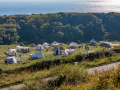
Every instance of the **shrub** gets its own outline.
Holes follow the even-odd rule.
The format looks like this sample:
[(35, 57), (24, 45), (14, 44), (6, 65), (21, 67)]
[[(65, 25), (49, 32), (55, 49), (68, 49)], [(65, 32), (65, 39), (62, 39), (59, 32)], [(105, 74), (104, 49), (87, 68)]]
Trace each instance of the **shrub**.
[(33, 43), (29, 45), (29, 47), (33, 47), (37, 46)]

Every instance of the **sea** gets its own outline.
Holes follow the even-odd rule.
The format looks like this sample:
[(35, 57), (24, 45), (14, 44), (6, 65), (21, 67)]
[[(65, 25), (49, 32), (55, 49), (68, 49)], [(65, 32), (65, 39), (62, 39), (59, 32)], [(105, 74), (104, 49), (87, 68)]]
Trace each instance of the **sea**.
[(61, 12), (69, 12), (86, 13), (103, 13), (116, 12), (120, 13), (120, 0), (57, 0), (59, 1), (55, 0), (50, 0), (40, 1), (42, 0), (35, 1), (37, 0), (25, 1), (26, 0), (22, 1), (12, 1), (8, 0), (10, 1), (0, 1), (0, 16), (7, 15), (23, 15), (40, 14), (56, 13)]

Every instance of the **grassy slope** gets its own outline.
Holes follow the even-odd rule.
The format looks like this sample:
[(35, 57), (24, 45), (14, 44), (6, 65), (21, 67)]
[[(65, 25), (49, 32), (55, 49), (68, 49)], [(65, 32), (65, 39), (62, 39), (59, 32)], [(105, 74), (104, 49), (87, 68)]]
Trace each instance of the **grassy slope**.
[[(15, 69), (16, 67), (27, 66), (32, 65), (34, 63), (40, 60), (44, 60), (54, 58), (52, 59), (59, 58), (63, 58), (60, 56), (53, 56), (52, 48), (51, 46), (49, 52), (46, 52), (46, 50), (43, 50), (43, 55), (44, 53), (45, 58), (36, 60), (28, 60), (29, 56), (29, 54), (36, 52), (34, 49), (35, 47), (30, 48), (31, 52), (29, 53), (23, 54), (22, 52), (22, 57), (23, 63), (24, 63), (26, 64), (19, 63), (21, 64), (13, 64), (5, 65), (3, 61), (3, 60), (5, 57), (6, 56), (2, 57), (3, 54), (4, 56), (4, 52), (3, 50), (7, 51), (7, 49), (8, 45), (2, 45), (0, 46), (4, 48), (0, 48), (1, 50), (0, 49), (1, 57), (0, 64), (0, 68), (4, 69), (2, 70)], [(37, 74), (40, 75), (40, 74), (37, 73), (41, 73), (41, 71), (38, 70), (37, 72), (25, 71), (24, 71), (20, 73), (14, 73), (7, 75), (7, 74), (5, 75), (4, 73), (0, 75), (1, 76), (0, 80), (1, 78), (0, 86), (1, 86), (13, 83), (24, 81), (24, 78), (29, 76), (32, 77)], [(104, 63), (110, 63), (111, 61), (115, 62), (113, 61), (119, 61), (119, 59), (120, 55), (116, 55), (110, 58), (103, 58), (98, 60), (92, 61), (94, 62), (84, 61), (79, 63), (78, 66), (80, 67), (84, 66), (82, 67), (90, 67), (100, 65)], [(94, 47), (90, 47), (90, 50), (99, 50), (97, 49), (101, 50), (101, 49), (99, 46), (98, 48)], [(86, 51), (83, 49), (77, 49), (76, 51), (77, 53)], [(11, 45), (8, 47), (12, 48), (16, 47), (16, 45)], [(62, 46), (64, 47), (68, 47), (68, 45), (64, 45), (66, 46)], [(45, 71), (42, 72), (47, 73), (46, 72), (46, 69)], [(13, 78), (14, 76), (14, 80)]]

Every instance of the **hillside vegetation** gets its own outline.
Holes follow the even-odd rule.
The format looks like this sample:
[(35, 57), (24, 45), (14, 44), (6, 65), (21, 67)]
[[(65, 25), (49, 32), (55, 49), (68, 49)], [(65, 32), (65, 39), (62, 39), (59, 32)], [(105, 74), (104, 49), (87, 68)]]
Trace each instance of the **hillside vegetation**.
[(72, 41), (80, 43), (83, 42), (87, 42), (94, 37), (97, 41), (104, 40), (109, 40), (113, 41), (115, 40), (119, 41), (120, 40), (119, 35), (120, 37), (120, 24), (119, 26), (120, 20), (120, 13), (64, 13), (60, 12), (62, 13), (45, 14), (41, 14), (25, 15), (15, 15), (9, 16), (3, 15), (5, 16), (0, 16), (0, 43), (3, 44), (9, 44), (14, 43), (23, 42), (26, 44), (36, 43), (34, 44), (46, 42), (50, 43), (56, 40), (56, 41), (66, 43), (68, 43)]

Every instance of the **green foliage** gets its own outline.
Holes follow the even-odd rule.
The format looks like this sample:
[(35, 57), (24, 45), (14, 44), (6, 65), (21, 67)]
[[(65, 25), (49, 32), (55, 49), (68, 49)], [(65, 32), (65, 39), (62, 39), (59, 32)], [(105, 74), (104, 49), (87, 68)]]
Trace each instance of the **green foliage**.
[(119, 13), (105, 13), (107, 14), (101, 13), (64, 13), (60, 12), (62, 13), (44, 14), (46, 15), (41, 14), (25, 15), (21, 15), (5, 16), (1, 16), (0, 21), (0, 43), (7, 44), (15, 43), (20, 42), (24, 42), (25, 44), (29, 44), (33, 43), (37, 44), (38, 42), (41, 43), (46, 42), (50, 43), (54, 41), (62, 42), (65, 43), (72, 42), (72, 41), (80, 43), (81, 42), (86, 42), (90, 41), (93, 37), (98, 41), (103, 40), (120, 40), (119, 35), (120, 26), (119, 25), (120, 19), (119, 21), (120, 15)]

